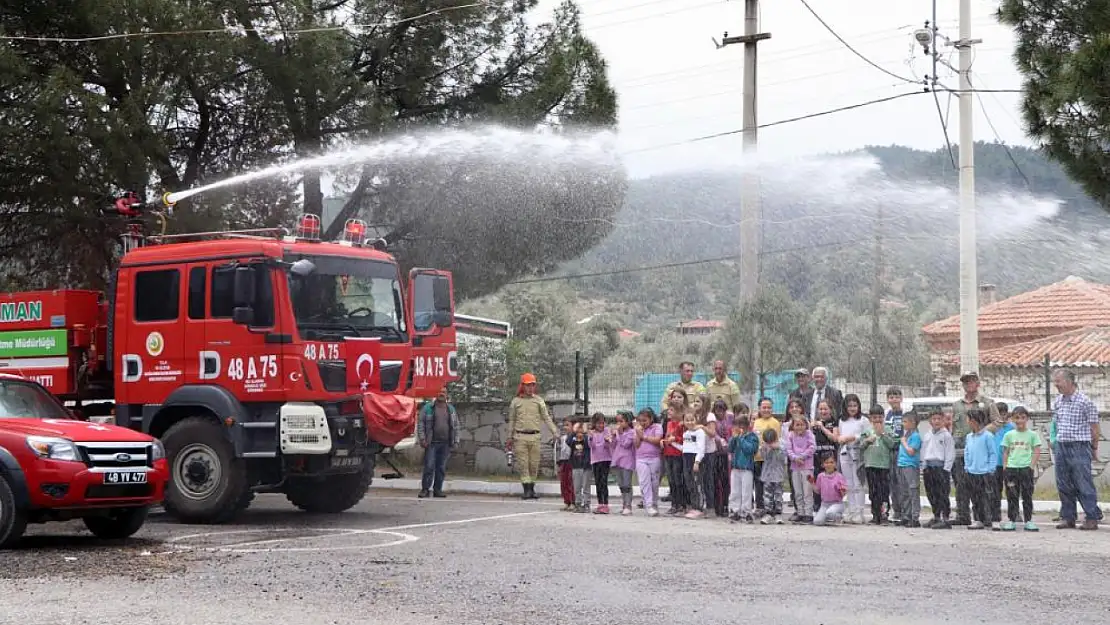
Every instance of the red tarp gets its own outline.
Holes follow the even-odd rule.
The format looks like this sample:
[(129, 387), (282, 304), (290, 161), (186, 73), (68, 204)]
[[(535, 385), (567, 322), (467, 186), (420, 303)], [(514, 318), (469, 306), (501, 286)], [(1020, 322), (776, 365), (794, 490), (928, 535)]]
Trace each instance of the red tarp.
[(363, 396), (363, 409), (370, 438), (385, 446), (392, 446), (415, 433), (417, 416), (415, 399), (407, 396), (366, 392)]

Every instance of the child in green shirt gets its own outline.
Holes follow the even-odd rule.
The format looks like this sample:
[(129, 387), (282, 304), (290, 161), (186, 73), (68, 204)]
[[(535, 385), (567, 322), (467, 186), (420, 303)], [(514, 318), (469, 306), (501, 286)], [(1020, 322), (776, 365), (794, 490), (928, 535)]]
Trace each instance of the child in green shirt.
[(1037, 525), (1032, 521), (1033, 505), (1034, 467), (1038, 461), (1042, 443), (1038, 433), (1028, 428), (1029, 414), (1024, 407), (1016, 407), (1012, 414), (1014, 429), (1006, 433), (1002, 440), (1004, 475), (1008, 505), (1008, 521), (1002, 524), (1002, 531), (1014, 531), (1018, 518), (1018, 503), (1020, 498), (1025, 525), (1024, 529), (1028, 531), (1038, 531)]
[(860, 440), (860, 449), (868, 487), (872, 516), (871, 523), (878, 525), (886, 522), (889, 510), (888, 503), (890, 496), (892, 451), (899, 445), (894, 436), (885, 430), (885, 418), (881, 407), (875, 405), (869, 412), (870, 428), (864, 432)]

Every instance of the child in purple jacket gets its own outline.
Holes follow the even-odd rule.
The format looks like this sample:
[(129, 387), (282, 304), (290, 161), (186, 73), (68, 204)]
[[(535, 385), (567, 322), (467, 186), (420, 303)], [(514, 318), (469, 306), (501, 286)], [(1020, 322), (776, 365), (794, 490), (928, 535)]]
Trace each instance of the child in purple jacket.
[(795, 523), (808, 523), (812, 521), (813, 507), (813, 491), (811, 482), (814, 466), (814, 456), (816, 449), (816, 440), (805, 419), (801, 417), (795, 417), (791, 422), (785, 445), (792, 490), (795, 495), (795, 513), (790, 520)]
[(595, 511), (596, 514), (609, 514), (608, 497), (608, 482), (612, 459), (612, 451), (615, 441), (614, 432), (607, 427), (605, 414), (598, 412), (592, 416), (592, 426), (589, 436), (590, 454), (598, 505)]
[(617, 413), (611, 464), (616, 476), (622, 499), (622, 507), (621, 514), (627, 516), (632, 514), (632, 502), (633, 498), (632, 477), (636, 466), (635, 443), (635, 432), (633, 428), (633, 416), (631, 412), (623, 410)]

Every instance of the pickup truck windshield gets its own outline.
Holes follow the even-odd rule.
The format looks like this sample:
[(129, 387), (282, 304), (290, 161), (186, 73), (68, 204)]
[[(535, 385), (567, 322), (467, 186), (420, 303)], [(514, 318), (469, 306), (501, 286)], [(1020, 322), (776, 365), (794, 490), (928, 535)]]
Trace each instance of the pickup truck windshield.
[(0, 379), (0, 418), (70, 419), (70, 415), (54, 397), (37, 385), (20, 380)]
[(303, 258), (311, 261), (317, 269), (309, 275), (303, 276), (287, 273), (295, 319), (302, 337), (312, 339), (328, 333), (350, 336), (382, 336), (384, 341), (394, 337), (401, 339), (406, 329), (404, 318), (400, 285), (396, 265), (388, 262), (335, 256), (289, 255), (285, 260), (292, 262)]

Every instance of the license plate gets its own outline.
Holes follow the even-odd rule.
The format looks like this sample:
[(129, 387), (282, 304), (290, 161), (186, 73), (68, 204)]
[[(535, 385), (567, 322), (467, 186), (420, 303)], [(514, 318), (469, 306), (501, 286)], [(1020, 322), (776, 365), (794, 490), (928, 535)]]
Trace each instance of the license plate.
[(350, 457), (333, 457), (331, 461), (331, 467), (348, 467), (361, 465), (362, 458), (358, 456), (352, 456)]
[(144, 472), (108, 472), (104, 474), (104, 484), (143, 484), (147, 482), (147, 474)]

